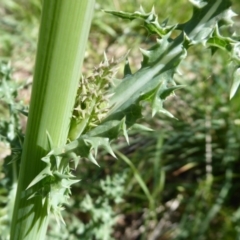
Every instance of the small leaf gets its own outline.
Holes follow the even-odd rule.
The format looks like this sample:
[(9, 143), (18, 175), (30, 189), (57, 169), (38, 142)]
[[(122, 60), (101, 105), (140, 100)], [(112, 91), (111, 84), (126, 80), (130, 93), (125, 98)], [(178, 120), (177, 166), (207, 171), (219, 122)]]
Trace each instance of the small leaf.
[(175, 118), (173, 114), (166, 110), (167, 109), (161, 108), (163, 109), (159, 109), (159, 113), (160, 112), (167, 116), (171, 118), (173, 118), (177, 120), (176, 116)]
[(220, 48), (220, 49), (228, 51), (228, 52), (232, 50), (232, 44), (236, 42), (236, 41), (231, 38), (222, 36), (219, 31), (219, 27), (217, 26), (216, 25), (214, 33), (212, 35), (207, 41), (207, 46), (208, 44), (211, 48), (211, 49), (215, 51), (216, 49)]
[(232, 99), (236, 93), (238, 88), (240, 84), (240, 68), (238, 68), (234, 71), (233, 76), (233, 82), (230, 92), (230, 99)]
[(146, 125), (138, 124), (137, 123), (135, 124), (130, 128), (132, 129), (142, 131), (154, 131), (154, 130), (145, 126)]

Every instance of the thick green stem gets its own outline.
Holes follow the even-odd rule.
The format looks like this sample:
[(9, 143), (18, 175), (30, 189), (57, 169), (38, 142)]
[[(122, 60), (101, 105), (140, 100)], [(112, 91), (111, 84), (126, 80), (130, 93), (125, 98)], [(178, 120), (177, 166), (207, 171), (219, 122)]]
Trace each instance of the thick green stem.
[[(27, 188), (30, 183), (42, 170), (45, 166), (41, 159), (49, 151), (47, 141), (47, 136), (46, 132), (48, 132), (55, 147), (65, 144), (67, 139), (71, 116), (80, 75), (81, 68), (88, 36), (95, 0), (44, 0), (41, 24), (33, 85), (30, 109), (25, 140), (21, 162), (18, 187), (13, 216), (11, 230), (11, 240), (19, 239), (30, 240), (45, 239), (48, 222), (48, 201), (43, 202), (42, 200), (45, 193), (40, 191), (41, 187), (41, 182), (28, 189)], [(30, 198), (32, 194), (38, 192), (34, 197)]]

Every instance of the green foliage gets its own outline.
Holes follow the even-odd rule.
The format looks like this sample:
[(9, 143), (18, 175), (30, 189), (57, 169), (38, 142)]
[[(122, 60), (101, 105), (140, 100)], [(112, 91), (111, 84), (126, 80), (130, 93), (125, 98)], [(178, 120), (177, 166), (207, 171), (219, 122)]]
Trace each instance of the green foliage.
[[(110, 235), (114, 236), (113, 227), (117, 220), (113, 209), (125, 190), (126, 200), (121, 210), (128, 216), (135, 212), (144, 215), (139, 217), (144, 230), (141, 235), (145, 240), (150, 234), (171, 239), (213, 239), (210, 228), (222, 226), (221, 218), (225, 218), (229, 210), (225, 203), (228, 199), (233, 185), (233, 176), (238, 177), (238, 173), (233, 171), (238, 159), (238, 116), (231, 113), (232, 109), (227, 107), (226, 89), (230, 89), (227, 78), (232, 79), (229, 75), (222, 81), (218, 78), (219, 72), (212, 76), (213, 83), (208, 85), (204, 81), (207, 77), (202, 72), (212, 64), (219, 64), (202, 58), (202, 50), (194, 52), (190, 47), (196, 45), (197, 50), (201, 44), (210, 48), (213, 53), (218, 54), (217, 48), (225, 51), (229, 54), (233, 76), (233, 82), (230, 93), (230, 99), (234, 96), (232, 104), (237, 108), (239, 77), (239, 45), (237, 36), (229, 36), (228, 27), (234, 14), (229, 8), (229, 1), (192, 1), (194, 12), (192, 18), (184, 24), (170, 24), (164, 19), (160, 24), (154, 10), (148, 13), (141, 9), (134, 13), (106, 11), (123, 19), (138, 20), (129, 24), (138, 29), (140, 24), (153, 36), (157, 38), (156, 44), (147, 50), (141, 49), (143, 60), (140, 68), (136, 72), (132, 71), (128, 62), (126, 61), (123, 80), (116, 79), (116, 68), (121, 62), (104, 60), (90, 77), (82, 77), (80, 81), (71, 124), (68, 144), (57, 149), (53, 146), (50, 133), (47, 138), (49, 153), (42, 159), (46, 164), (46, 168), (30, 183), (29, 188), (40, 182), (42, 187), (30, 197), (42, 196), (43, 203), (49, 201), (48, 213), (54, 213), (56, 218), (67, 223), (66, 227), (51, 225), (49, 232), (49, 239), (90, 239), (98, 236), (98, 239), (111, 239)], [(106, 175), (104, 169), (109, 167), (105, 161), (101, 161), (101, 169), (96, 170), (88, 165), (83, 167), (83, 162), (86, 158), (98, 165), (97, 159), (104, 155), (111, 159), (110, 154), (115, 158), (114, 150), (121, 149), (122, 141), (117, 145), (114, 141), (122, 135), (137, 151), (128, 158), (122, 156), (112, 167), (112, 171), (122, 172), (129, 166), (132, 172), (120, 177), (107, 177), (105, 181), (100, 181), (100, 191), (94, 194), (94, 188), (99, 187), (98, 183), (89, 184), (88, 188), (73, 175), (79, 175), (84, 180), (91, 178), (96, 171)], [(174, 91), (194, 83), (185, 81), (178, 75), (179, 65), (183, 68), (186, 80), (189, 76), (189, 72), (196, 71), (203, 77), (195, 77), (202, 82), (191, 88), (184, 88), (178, 93), (182, 98), (170, 104), (166, 100), (174, 96)], [(228, 230), (235, 237), (235, 233), (232, 229), (236, 228), (239, 221), (238, 211), (229, 214), (232, 220), (227, 229), (221, 229), (220, 237), (225, 237)], [(151, 125), (161, 126), (161, 131), (141, 132), (150, 129), (136, 123), (143, 122), (143, 116)], [(205, 163), (205, 152), (208, 144), (212, 148), (213, 158), (211, 163)], [(100, 24), (102, 31), (107, 32), (113, 37), (119, 36), (116, 30)], [(87, 192), (80, 192), (86, 196), (76, 199), (76, 189), (73, 184), (85, 188)], [(12, 126), (5, 122), (4, 137)], [(214, 171), (205, 173), (205, 166), (211, 165)], [(211, 101), (203, 104), (199, 101), (205, 96)], [(207, 135), (213, 137), (212, 141), (205, 140)], [(170, 221), (170, 227), (165, 226), (164, 221)], [(74, 201), (68, 205), (70, 194)], [(187, 60), (194, 53), (194, 61)], [(210, 128), (206, 126), (210, 114)], [(66, 210), (61, 218), (61, 211), (65, 206)], [(216, 89), (221, 89), (218, 98), (216, 94)], [(70, 214), (73, 208), (76, 212), (73, 217)], [(126, 179), (124, 189), (121, 178)], [(156, 116), (156, 120), (151, 120), (150, 115)], [(99, 21), (95, 19), (94, 24), (99, 26)], [(228, 65), (226, 60), (219, 65)], [(143, 214), (143, 206), (148, 210)], [(81, 170), (76, 169), (79, 162)], [(137, 133), (132, 138), (131, 132)], [(125, 159), (125, 166), (120, 159)], [(187, 175), (182, 180), (182, 173)], [(134, 201), (133, 207), (128, 202)], [(176, 121), (174, 116), (182, 120)], [(229, 73), (221, 72), (222, 76)], [(158, 120), (159, 113), (162, 120)], [(170, 206), (176, 204), (176, 208)], [(213, 220), (217, 222), (214, 226)]]
[(1, 109), (0, 132), (0, 142), (3, 143), (11, 149), (11, 151), (6, 151), (5, 161), (0, 163), (0, 190), (1, 194), (0, 201), (1, 208), (0, 215), (0, 233), (1, 239), (9, 239), (9, 234), (10, 230), (9, 225), (10, 224), (16, 190), (19, 167), (23, 141), (24, 139), (22, 131), (22, 127), (20, 123), (20, 116), (21, 112), (26, 112), (26, 107), (20, 102), (16, 100), (19, 90), (24, 87), (24, 84), (15, 83), (12, 79), (12, 69), (10, 63), (0, 62), (0, 95)]
[[(124, 200), (122, 198), (125, 192), (124, 185), (126, 177), (126, 172), (121, 174), (114, 174), (112, 177), (108, 176), (104, 179), (101, 179), (99, 186), (96, 193), (91, 195), (86, 194), (84, 198), (80, 197), (77, 199), (72, 199), (72, 201), (66, 205), (66, 211), (63, 215), (67, 221), (67, 224), (64, 226), (56, 225), (54, 220), (53, 224), (50, 224), (50, 230), (48, 234), (48, 239), (92, 239), (97, 237), (97, 239), (107, 240), (114, 239), (110, 237), (113, 232), (113, 227), (117, 220), (117, 216), (112, 206), (120, 203)], [(82, 220), (81, 220), (75, 216), (76, 215), (80, 216)], [(76, 212), (75, 215), (72, 214), (72, 211)]]
[[(151, 125), (155, 126), (156, 131), (149, 133), (135, 133), (134, 137), (130, 139), (130, 149), (138, 149), (129, 154), (126, 147), (120, 150), (126, 152), (134, 165), (138, 170), (148, 187), (148, 191), (152, 193), (156, 206), (160, 206), (161, 211), (156, 213), (158, 221), (153, 230), (147, 228), (147, 237), (154, 232), (157, 236), (169, 239), (215, 239), (217, 231), (219, 238), (236, 238), (240, 235), (236, 230), (237, 221), (233, 223), (229, 220), (237, 214), (236, 196), (235, 192), (238, 187), (239, 175), (238, 171), (239, 159), (239, 127), (238, 123), (239, 111), (233, 111), (233, 107), (239, 100), (234, 98), (230, 103), (226, 89), (230, 89), (231, 72), (224, 67), (227, 61), (226, 55), (217, 55), (214, 59), (209, 59), (209, 52), (196, 49), (194, 58), (186, 59), (181, 68), (188, 73), (189, 79), (178, 78), (177, 81), (188, 86), (180, 91), (175, 99), (169, 100), (165, 103), (179, 119), (178, 121), (161, 118), (152, 121)], [(137, 195), (129, 194), (127, 200), (138, 202), (137, 211), (141, 212), (141, 206), (146, 206), (146, 200), (139, 185), (132, 179), (129, 189)], [(201, 55), (202, 62), (194, 60)], [(176, 206), (172, 211), (169, 205)], [(214, 70), (212, 66), (218, 67)]]
[[(143, 102), (149, 102), (152, 108), (152, 113), (153, 117), (158, 111), (172, 117), (174, 116), (163, 107), (163, 103), (167, 97), (175, 90), (181, 87), (174, 82), (173, 77), (181, 60), (187, 56), (187, 51), (189, 47), (200, 43), (208, 44), (208, 39), (217, 39), (210, 42), (217, 42), (219, 36), (215, 34), (223, 22), (227, 24), (231, 23), (231, 19), (234, 15), (230, 9), (230, 2), (226, 1), (209, 1), (208, 4), (199, 5), (194, 2), (194, 14), (190, 20), (184, 24), (178, 24), (174, 26), (166, 27), (166, 21), (161, 24), (158, 23), (154, 10), (149, 13), (145, 13), (143, 9), (132, 14), (121, 12), (108, 12), (116, 16), (132, 20), (137, 18), (143, 19), (145, 26), (153, 33), (157, 34), (158, 39), (156, 44), (148, 50), (142, 50), (143, 59), (141, 68), (133, 74), (131, 73), (128, 62), (125, 67), (125, 75), (123, 80), (117, 85), (112, 87), (112, 95), (109, 99), (109, 105), (107, 105), (107, 99), (105, 98), (104, 108), (110, 108), (105, 117), (95, 117), (96, 113), (102, 114), (99, 109), (95, 110), (89, 105), (98, 101), (102, 106), (102, 101), (99, 100), (95, 88), (99, 89), (100, 85), (102, 92), (98, 92), (104, 96), (108, 95), (109, 83), (114, 81), (104, 76), (112, 72), (109, 69), (111, 66), (106, 59), (102, 66), (94, 76), (94, 80), (88, 89), (79, 85), (84, 94), (80, 103), (79, 115), (77, 124), (80, 128), (76, 134), (77, 139), (72, 141), (62, 148), (53, 149), (51, 142), (51, 136), (49, 136), (49, 154), (42, 160), (47, 163), (47, 167), (31, 182), (28, 189), (44, 179), (43, 189), (45, 201), (50, 200), (49, 208), (57, 215), (60, 215), (61, 206), (65, 198), (61, 199), (58, 195), (52, 195), (55, 187), (67, 196), (70, 192), (70, 186), (77, 181), (73, 179), (68, 162), (73, 160), (75, 169), (80, 158), (88, 158), (93, 162), (97, 164), (95, 158), (100, 146), (104, 148), (107, 152), (114, 156), (114, 154), (110, 146), (110, 141), (117, 138), (121, 132), (128, 141), (127, 129), (133, 126), (135, 122), (142, 117)], [(229, 38), (224, 38), (228, 46), (232, 45), (234, 50), (238, 46), (237, 42)], [(180, 34), (176, 37), (172, 39), (172, 34), (175, 29), (180, 30)], [(232, 51), (232, 59), (238, 63), (239, 59), (236, 56), (235, 51)], [(86, 94), (93, 97), (89, 98), (89, 103), (86, 102)], [(76, 126), (76, 115), (72, 118)], [(97, 126), (95, 122), (96, 118), (100, 122)], [(108, 86), (104, 94), (104, 86)], [(214, 43), (214, 49), (219, 46)], [(224, 47), (220, 43), (220, 48)], [(85, 113), (85, 108), (89, 111)], [(95, 82), (96, 86), (92, 87)], [(230, 50), (226, 47), (226, 51)]]
[[(40, 17), (41, 9), (41, 0), (33, 0), (26, 2), (22, 0), (17, 1), (13, 0), (8, 1), (1, 1), (0, 4), (1, 13), (2, 17), (0, 21), (0, 35), (2, 36), (0, 40), (0, 47), (1, 59), (11, 59), (18, 60), (19, 58), (18, 54), (20, 53), (22, 57), (29, 57), (29, 53), (33, 54), (36, 50), (36, 43), (37, 39), (38, 27)], [(27, 66), (22, 65), (23, 69), (27, 68), (29, 71), (33, 71)], [(28, 63), (29, 60), (26, 59)]]

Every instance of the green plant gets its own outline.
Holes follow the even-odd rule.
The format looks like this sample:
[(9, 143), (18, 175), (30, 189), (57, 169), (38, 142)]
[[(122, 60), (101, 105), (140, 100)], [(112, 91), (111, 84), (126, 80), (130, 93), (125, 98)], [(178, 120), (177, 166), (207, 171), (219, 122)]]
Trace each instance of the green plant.
[[(156, 44), (148, 50), (142, 50), (143, 60), (141, 68), (133, 74), (127, 62), (125, 66), (124, 77), (122, 81), (115, 80), (113, 67), (117, 62), (109, 62), (106, 58), (90, 79), (82, 78), (73, 111), (72, 108), (75, 96), (72, 91), (62, 99), (63, 103), (57, 102), (57, 106), (64, 107), (60, 111), (56, 106), (57, 95), (66, 89), (66, 84), (61, 89), (59, 84), (46, 81), (46, 86), (34, 80), (32, 99), (29, 116), (28, 128), (24, 145), (15, 211), (13, 218), (12, 233), (21, 238), (26, 238), (25, 234), (36, 239), (38, 230), (40, 238), (46, 230), (48, 214), (52, 212), (61, 219), (60, 211), (70, 192), (70, 186), (77, 181), (71, 173), (71, 167), (76, 168), (80, 158), (88, 158), (97, 165), (96, 156), (99, 147), (103, 147), (109, 153), (114, 156), (110, 143), (122, 133), (128, 142), (128, 129), (150, 130), (138, 124), (137, 121), (142, 118), (142, 111), (146, 104), (150, 104), (152, 108), (152, 116), (159, 112), (174, 117), (171, 113), (162, 107), (164, 100), (176, 90), (184, 86), (174, 84), (173, 77), (181, 60), (186, 56), (189, 47), (201, 43), (207, 44), (214, 52), (218, 47), (227, 50), (230, 54), (235, 69), (234, 82), (231, 93), (233, 97), (239, 84), (238, 74), (239, 56), (239, 45), (236, 39), (222, 36), (219, 32), (219, 28), (231, 22), (232, 13), (229, 9), (230, 3), (226, 1), (191, 1), (194, 5), (194, 12), (192, 18), (184, 24), (179, 24), (168, 26), (166, 21), (160, 24), (154, 11), (146, 14), (143, 9), (134, 13), (115, 12), (109, 11), (113, 15), (131, 20), (140, 19), (151, 34), (155, 34), (158, 39)], [(55, 77), (61, 77), (60, 69), (69, 72), (73, 69), (57, 65), (61, 63), (53, 61), (54, 66), (49, 69)], [(41, 41), (41, 29), (35, 76), (37, 80), (41, 76), (38, 67), (42, 45)], [(55, 95), (54, 103), (46, 103), (43, 92), (48, 94), (45, 99), (50, 99), (50, 95)], [(34, 169), (29, 176), (22, 178), (27, 169)], [(53, 10), (54, 5), (45, 2), (46, 6)], [(23, 204), (24, 212), (19, 211), (19, 204)], [(69, 121), (72, 110), (73, 114), (71, 124)], [(47, 16), (47, 12), (43, 9), (43, 16)], [(40, 111), (45, 113), (45, 117), (41, 117)], [(26, 154), (33, 159), (30, 163)], [(65, 45), (73, 45), (66, 40)], [(31, 204), (35, 206), (36, 210), (30, 208)], [(21, 217), (27, 218), (23, 221), (19, 221)], [(38, 229), (39, 225), (43, 226), (43, 230)], [(70, 140), (66, 145), (67, 135)], [(69, 135), (67, 128), (71, 126)], [(50, 125), (44, 125), (50, 120)], [(18, 232), (22, 226), (23, 232)], [(73, 61), (68, 65), (74, 65)], [(54, 88), (48, 90), (48, 86)], [(54, 109), (58, 110), (54, 115)], [(23, 192), (24, 198), (20, 197)], [(48, 48), (50, 54), (52, 49)], [(43, 72), (47, 69), (43, 67)], [(59, 126), (58, 131), (55, 126)], [(17, 203), (21, 199), (22, 203)], [(30, 213), (31, 217), (26, 217)], [(65, 123), (63, 128), (62, 121)], [(42, 142), (39, 146), (38, 141)]]
[[(126, 172), (119, 174), (113, 174), (113, 176), (108, 176), (104, 179), (100, 180), (100, 188), (91, 193), (91, 196), (87, 194), (79, 196), (79, 198), (74, 201), (70, 201), (66, 206), (66, 210), (63, 216), (67, 223), (65, 226), (61, 225), (56, 225), (53, 218), (53, 224), (50, 225), (50, 230), (48, 233), (48, 239), (92, 239), (96, 237), (99, 239), (103, 239), (105, 240), (112, 239), (111, 236), (113, 231), (113, 227), (117, 220), (117, 216), (112, 206), (114, 204), (119, 204), (124, 200), (122, 199), (124, 192), (124, 185), (126, 176)], [(66, 211), (70, 213), (66, 215)], [(77, 212), (74, 215), (73, 212)]]
[[(0, 142), (6, 147), (5, 152), (1, 150), (5, 161), (1, 161), (0, 168), (0, 189), (1, 195), (0, 202), (1, 206), (0, 219), (0, 231), (1, 239), (9, 239), (9, 235), (10, 231), (9, 226), (10, 225), (13, 208), (15, 195), (16, 191), (19, 168), (23, 142), (24, 138), (20, 122), (20, 116), (21, 112), (24, 113), (27, 111), (22, 102), (16, 100), (18, 93), (19, 89), (25, 88), (23, 83), (17, 83), (12, 80), (12, 71), (10, 63), (2, 62), (0, 64), (0, 99), (3, 101), (1, 107), (0, 135)], [(11, 156), (10, 153), (9, 148), (11, 149)]]

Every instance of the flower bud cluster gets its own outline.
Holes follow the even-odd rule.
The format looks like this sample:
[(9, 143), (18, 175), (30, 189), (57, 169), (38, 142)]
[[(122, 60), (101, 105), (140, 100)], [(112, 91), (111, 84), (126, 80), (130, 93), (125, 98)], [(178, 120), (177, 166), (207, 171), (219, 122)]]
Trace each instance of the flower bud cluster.
[(78, 137), (82, 134), (99, 125), (99, 124), (106, 116), (109, 110), (109, 98), (111, 97), (110, 90), (113, 85), (114, 78), (117, 72), (117, 66), (118, 62), (113, 60), (109, 61), (104, 55), (104, 59), (96, 69), (95, 67), (93, 74), (87, 78), (83, 77), (80, 80), (72, 118), (70, 133), (70, 138), (74, 138)]

